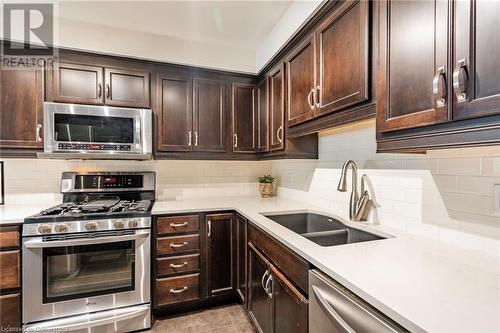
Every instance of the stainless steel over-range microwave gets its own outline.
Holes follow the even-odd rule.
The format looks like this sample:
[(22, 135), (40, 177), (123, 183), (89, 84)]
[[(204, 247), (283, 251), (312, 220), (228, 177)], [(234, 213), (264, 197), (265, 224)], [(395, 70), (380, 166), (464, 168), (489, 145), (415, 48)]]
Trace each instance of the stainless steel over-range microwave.
[(140, 109), (58, 103), (46, 102), (44, 106), (44, 153), (38, 156), (48, 158), (103, 159), (149, 159), (152, 155), (152, 113), (150, 109)]

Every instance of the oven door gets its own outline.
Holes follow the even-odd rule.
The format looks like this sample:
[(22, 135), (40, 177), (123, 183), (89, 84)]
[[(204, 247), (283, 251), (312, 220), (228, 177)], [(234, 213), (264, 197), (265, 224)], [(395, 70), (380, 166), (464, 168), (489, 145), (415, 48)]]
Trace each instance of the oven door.
[(143, 109), (122, 108), (103, 106), (95, 106), (57, 103), (45, 102), (44, 107), (44, 152), (49, 153), (58, 153), (107, 154), (111, 155), (116, 154), (133, 155), (150, 153), (151, 129), (151, 111)]
[(77, 234), (60, 236), (31, 237), (23, 239), (23, 322), (26, 323), (91, 312), (113, 309), (150, 302), (150, 233), (148, 229), (111, 232)]

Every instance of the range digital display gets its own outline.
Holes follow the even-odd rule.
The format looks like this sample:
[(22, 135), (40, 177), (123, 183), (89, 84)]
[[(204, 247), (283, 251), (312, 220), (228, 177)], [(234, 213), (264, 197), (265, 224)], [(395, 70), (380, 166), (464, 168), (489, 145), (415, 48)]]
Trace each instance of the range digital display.
[(120, 189), (129, 188), (139, 188), (143, 186), (143, 175), (77, 175), (75, 179), (75, 189), (89, 189), (112, 188)]

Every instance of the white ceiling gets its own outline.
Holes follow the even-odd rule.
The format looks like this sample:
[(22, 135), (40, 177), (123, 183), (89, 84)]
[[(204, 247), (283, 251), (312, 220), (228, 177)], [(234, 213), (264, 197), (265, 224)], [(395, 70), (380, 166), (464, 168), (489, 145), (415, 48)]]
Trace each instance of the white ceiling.
[(70, 20), (89, 24), (116, 28), (177, 38), (197, 42), (255, 50), (263, 41), (289, 7), (293, 0), (265, 1), (259, 1), (62, 1), (58, 2), (58, 16)]

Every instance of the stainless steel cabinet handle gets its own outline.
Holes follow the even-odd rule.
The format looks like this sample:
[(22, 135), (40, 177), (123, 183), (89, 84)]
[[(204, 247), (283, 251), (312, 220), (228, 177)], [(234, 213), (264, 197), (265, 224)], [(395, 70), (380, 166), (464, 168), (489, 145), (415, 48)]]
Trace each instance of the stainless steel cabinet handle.
[(178, 248), (186, 246), (188, 243), (186, 242), (182, 242), (184, 243), (171, 243), (170, 246), (172, 248)]
[(311, 98), (313, 94), (315, 89), (313, 88), (312, 88), (309, 93), (307, 97), (307, 100), (311, 110), (314, 110), (314, 103)]
[[(439, 67), (433, 80), (433, 93), (435, 97), (437, 107), (442, 107), (447, 104), (446, 103), (447, 92), (446, 89), (446, 70), (445, 66), (441, 66), (443, 67)], [(444, 79), (444, 90), (442, 91), (440, 83), (442, 79), (443, 81)]]
[(99, 83), (97, 89), (98, 97), (101, 97), (102, 95), (102, 85), (103, 84)]
[(330, 316), (332, 320), (339, 324), (343, 329), (345, 333), (356, 333), (356, 331), (351, 327), (349, 325), (334, 309), (323, 295), (323, 294), (320, 290), (320, 289), (315, 286), (312, 286), (314, 294), (314, 295), (318, 301), (318, 302), (321, 307), (326, 313), (326, 314)]
[(106, 84), (106, 98), (110, 99), (108, 98), (110, 98), (110, 88), (109, 84)]
[(188, 146), (192, 146), (192, 132), (190, 131), (188, 131)]
[(187, 226), (188, 224), (188, 222), (186, 221), (182, 223), (170, 223), (170, 226), (174, 228)]
[(195, 140), (194, 138), (194, 146), (198, 146), (198, 133), (196, 130), (194, 133)]
[(236, 133), (234, 135), (234, 148), (237, 148), (238, 146), (238, 137)]
[(453, 87), (455, 94), (457, 98), (457, 102), (460, 103), (466, 101), (467, 97), (468, 70), (467, 66), (467, 62), (466, 58), (465, 58), (458, 61), (457, 66), (453, 74)]
[(277, 131), (276, 134), (276, 136), (279, 142), (282, 143), (283, 141), (283, 126), (280, 126)]
[(41, 132), (42, 126), (41, 124), (37, 124), (36, 131), (36, 141), (38, 142), (42, 142)]
[(207, 222), (208, 231), (207, 233), (207, 237), (211, 237), (211, 222), (209, 219)]
[(269, 272), (270, 271), (266, 270), (262, 277), (261, 281), (261, 285), (266, 292), (266, 293), (268, 292), (265, 285), (264, 280), (266, 280), (266, 278), (269, 273)]
[(320, 107), (319, 95), (320, 91), (320, 86), (318, 85), (315, 90), (314, 93), (313, 98), (314, 96), (314, 103), (317, 109), (318, 108)]
[(273, 276), (270, 273), (269, 276), (267, 280), (266, 281), (265, 286), (264, 290), (265, 289), (267, 293), (269, 298), (271, 299), (273, 298), (272, 291)]
[(183, 287), (178, 289), (175, 289), (173, 288), (168, 291), (173, 294), (176, 294), (184, 292), (188, 290), (188, 287), (186, 286)]
[(187, 266), (188, 263), (186, 262), (181, 263), (183, 264), (172, 264), (174, 263), (170, 264), (171, 269), (172, 268), (179, 268)]

